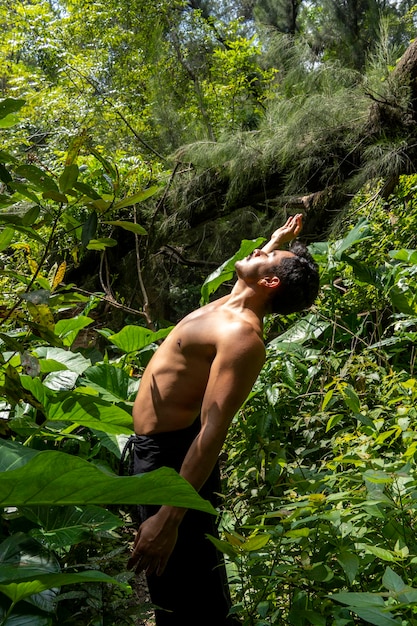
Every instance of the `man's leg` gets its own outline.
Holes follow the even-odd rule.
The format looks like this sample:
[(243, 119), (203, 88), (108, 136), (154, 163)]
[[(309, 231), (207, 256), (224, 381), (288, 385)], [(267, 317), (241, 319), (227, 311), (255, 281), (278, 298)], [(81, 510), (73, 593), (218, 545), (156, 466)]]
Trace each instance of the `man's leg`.
[[(147, 578), (152, 602), (163, 610), (156, 610), (156, 626), (231, 626), (240, 623), (237, 619), (226, 618), (231, 605), (225, 567), (223, 557), (206, 537), (206, 533), (218, 537), (215, 517), (198, 511), (188, 510), (180, 526), (178, 541), (164, 573), (161, 577), (154, 575)], [(150, 471), (164, 465), (179, 470), (185, 455), (199, 428), (197, 424), (188, 430), (147, 437), (137, 437), (134, 459), (134, 473), (140, 473)], [(214, 506), (218, 505), (216, 493), (220, 493), (220, 474), (217, 466), (199, 493), (202, 497), (211, 501)], [(142, 521), (154, 514), (159, 507), (139, 506), (139, 513)]]
[[(164, 573), (159, 577), (155, 575), (148, 577), (148, 584), (153, 603), (165, 609), (156, 611), (156, 626), (230, 626), (241, 623), (234, 618), (227, 618), (231, 605), (225, 567), (223, 558), (205, 534), (209, 534), (217, 538), (218, 534), (214, 516), (190, 509), (186, 514), (180, 526), (178, 541)], [(217, 470), (205, 486), (201, 495), (206, 498), (211, 482), (219, 485)]]

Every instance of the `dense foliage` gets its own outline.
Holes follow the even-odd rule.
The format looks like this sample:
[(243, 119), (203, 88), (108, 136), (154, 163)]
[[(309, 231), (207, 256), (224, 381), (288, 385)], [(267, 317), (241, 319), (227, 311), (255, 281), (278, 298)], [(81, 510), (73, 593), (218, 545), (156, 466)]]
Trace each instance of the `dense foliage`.
[[(33, 1), (0, 2), (1, 43), (0, 160), (0, 385), (2, 398), (0, 408), (0, 626), (67, 624), (138, 624), (145, 607), (136, 599), (137, 584), (124, 565), (134, 528), (132, 505), (140, 501), (208, 506), (172, 471), (138, 478), (117, 475), (123, 445), (132, 428), (130, 410), (144, 366), (177, 319), (232, 283), (234, 260), (257, 246), (293, 207), (304, 209), (311, 250), (321, 267), (321, 298), (306, 315), (266, 320), (267, 362), (248, 400), (236, 416), (225, 449), (221, 548), (227, 555), (235, 609), (247, 626), (350, 626), (361, 624), (412, 626), (417, 623), (416, 458), (417, 183), (413, 161), (416, 142), (416, 75), (412, 54), (407, 57), (407, 74), (393, 70), (414, 34), (416, 7), (411, 3), (262, 0), (148, 2)], [(348, 207), (343, 214), (328, 204), (318, 220), (315, 209), (325, 197)]]

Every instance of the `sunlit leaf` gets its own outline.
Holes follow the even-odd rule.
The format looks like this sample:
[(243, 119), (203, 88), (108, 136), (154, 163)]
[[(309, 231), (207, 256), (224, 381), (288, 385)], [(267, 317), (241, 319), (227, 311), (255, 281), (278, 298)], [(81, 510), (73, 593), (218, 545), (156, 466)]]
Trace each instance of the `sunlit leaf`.
[[(123, 199), (119, 201), (114, 204), (114, 209), (116, 210), (130, 206), (134, 205), (134, 204), (142, 202), (157, 193), (161, 188), (157, 186), (153, 186), (148, 189), (139, 192), (133, 195)], [(146, 234), (145, 232), (141, 234)]]
[(141, 235), (145, 235), (148, 233), (147, 232), (143, 227), (138, 224), (132, 222), (122, 221), (104, 221), (103, 223), (120, 227), (124, 229), (125, 230)]
[(131, 352), (140, 350), (148, 345), (166, 337), (172, 329), (174, 327), (165, 328), (155, 332), (142, 327), (131, 325), (126, 325), (119, 333), (111, 335), (108, 338), (112, 343), (125, 352)]
[(90, 239), (86, 247), (90, 250), (95, 250), (102, 251), (106, 249), (108, 247), (113, 247), (117, 245), (117, 241), (111, 238), (102, 238), (98, 239)]
[(243, 240), (239, 249), (234, 256), (226, 261), (217, 269), (209, 275), (203, 284), (201, 290), (201, 300), (200, 304), (206, 304), (209, 300), (210, 295), (216, 291), (224, 282), (233, 278), (235, 270), (235, 263), (249, 255), (252, 251), (261, 246), (265, 239), (263, 238), (259, 238), (255, 240)]
[(18, 506), (104, 504), (162, 504), (196, 509), (216, 514), (215, 510), (209, 502), (202, 499), (185, 479), (169, 468), (163, 468), (145, 474), (133, 476), (120, 476), (104, 471), (80, 458), (55, 451), (45, 451), (39, 453), (18, 469), (6, 471), (0, 474), (0, 506)]
[(0, 251), (2, 251), (6, 249), (9, 245), (13, 239), (15, 231), (14, 228), (10, 227), (6, 227), (0, 231)]

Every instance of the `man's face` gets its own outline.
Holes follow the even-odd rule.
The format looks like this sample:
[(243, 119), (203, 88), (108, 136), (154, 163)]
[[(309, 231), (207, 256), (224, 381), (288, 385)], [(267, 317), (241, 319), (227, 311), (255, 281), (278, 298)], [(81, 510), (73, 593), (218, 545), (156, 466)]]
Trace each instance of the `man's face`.
[(235, 265), (238, 277), (243, 279), (248, 283), (253, 281), (257, 282), (259, 279), (267, 276), (270, 277), (274, 274), (273, 268), (279, 264), (283, 258), (288, 258), (295, 255), (289, 251), (277, 250), (267, 253), (260, 249), (255, 249), (252, 253), (245, 258), (235, 263)]

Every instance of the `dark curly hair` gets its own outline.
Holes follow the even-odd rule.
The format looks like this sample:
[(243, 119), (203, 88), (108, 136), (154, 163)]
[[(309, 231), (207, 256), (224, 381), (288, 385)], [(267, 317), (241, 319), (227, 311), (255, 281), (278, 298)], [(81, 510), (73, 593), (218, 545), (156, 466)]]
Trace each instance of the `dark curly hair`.
[(296, 256), (282, 258), (281, 262), (272, 268), (273, 273), (280, 279), (281, 285), (271, 300), (270, 307), (272, 313), (287, 314), (303, 310), (310, 307), (316, 298), (319, 290), (319, 276), (318, 267), (305, 245), (299, 242), (295, 242), (288, 250)]

